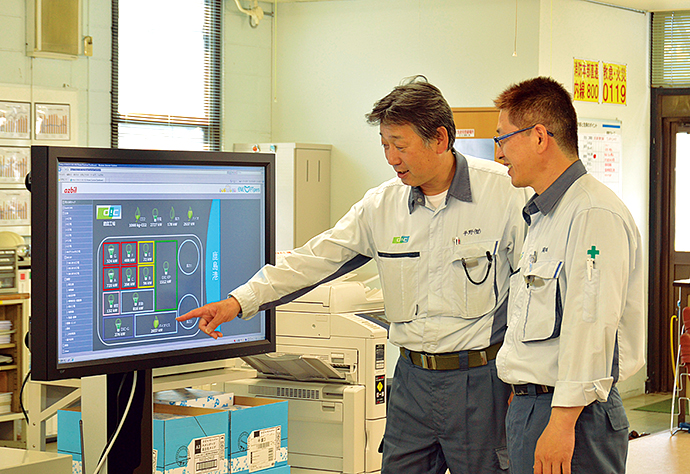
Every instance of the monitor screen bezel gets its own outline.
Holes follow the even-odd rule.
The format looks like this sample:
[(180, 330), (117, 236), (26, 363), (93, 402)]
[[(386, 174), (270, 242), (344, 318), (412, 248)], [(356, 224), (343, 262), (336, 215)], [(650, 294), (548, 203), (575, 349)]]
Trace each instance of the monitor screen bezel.
[(57, 286), (58, 272), (58, 201), (59, 197), (58, 168), (59, 163), (95, 163), (112, 164), (197, 165), (259, 166), (264, 168), (266, 178), (265, 221), (265, 262), (272, 265), (275, 261), (275, 155), (262, 153), (189, 151), (132, 150), (127, 149), (33, 146), (31, 167), (32, 275), (31, 316), (31, 362), (32, 380), (48, 381), (97, 375), (119, 373), (238, 357), (275, 351), (275, 309), (266, 310), (265, 340), (236, 343), (229, 346), (214, 346), (159, 352), (123, 357), (98, 359), (64, 367), (58, 365), (58, 310), (59, 298)]

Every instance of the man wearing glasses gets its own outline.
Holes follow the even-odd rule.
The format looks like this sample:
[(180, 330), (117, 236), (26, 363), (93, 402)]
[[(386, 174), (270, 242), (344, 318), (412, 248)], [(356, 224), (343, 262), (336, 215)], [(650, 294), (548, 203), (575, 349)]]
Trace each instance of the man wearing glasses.
[(500, 111), (495, 141), (500, 147), (499, 155), (506, 162), (513, 186), (530, 187), (537, 193), (527, 202), (522, 214), (529, 227), (518, 270), (511, 278), (506, 338), (496, 360), (500, 379), (512, 385), (514, 395), (506, 420), (511, 474), (576, 473), (624, 473), (628, 441), (628, 424), (616, 383), (636, 373), (644, 365), (644, 288), (642, 251), (638, 229), (628, 209), (612, 191), (588, 174), (578, 157), (577, 118), (570, 96), (563, 86), (549, 78), (539, 77), (509, 87), (493, 102)]
[(279, 265), (263, 267), (248, 283), (232, 291), (228, 299), (192, 311), (179, 319), (201, 317), (200, 328), (213, 337), (221, 336), (216, 327), (238, 315), (244, 320), (261, 309), (292, 300), (306, 289), (351, 270), (372, 258), (376, 261), (381, 279), (387, 320), (391, 320), (389, 339), (401, 348), (388, 402), (381, 473), (386, 474), (444, 474), (447, 467), (454, 474), (499, 473), (508, 470), (505, 443), (505, 418), (510, 388), (498, 379), (494, 359), (505, 333), (509, 276), (519, 257), (526, 227), (520, 213), (528, 194), (511, 186), (505, 168), (495, 162), (463, 157), (454, 151), (455, 127), (452, 111), (439, 90), (424, 79), (402, 84), (376, 103), (367, 117), (368, 124), (378, 125), (384, 154), (397, 176), (366, 193), (336, 225), (285, 257)]

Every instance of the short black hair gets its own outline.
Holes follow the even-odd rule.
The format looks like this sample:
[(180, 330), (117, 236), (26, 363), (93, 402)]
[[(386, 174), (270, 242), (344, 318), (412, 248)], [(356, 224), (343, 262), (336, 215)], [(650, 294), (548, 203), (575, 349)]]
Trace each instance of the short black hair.
[(367, 121), (370, 125), (400, 125), (409, 124), (427, 145), (438, 136), (438, 127), (445, 127), (448, 133), (448, 151), (453, 148), (456, 130), (452, 110), (438, 88), (427, 81), (426, 77), (419, 75), (407, 79), (397, 86), (387, 95), (375, 103), (372, 111), (365, 116)]
[(494, 100), (494, 104), (498, 109), (506, 111), (510, 122), (518, 128), (524, 128), (539, 124), (545, 125), (546, 129), (552, 132), (560, 148), (568, 155), (578, 157), (577, 117), (570, 93), (566, 90), (564, 86), (551, 78), (541, 76), (511, 85)]

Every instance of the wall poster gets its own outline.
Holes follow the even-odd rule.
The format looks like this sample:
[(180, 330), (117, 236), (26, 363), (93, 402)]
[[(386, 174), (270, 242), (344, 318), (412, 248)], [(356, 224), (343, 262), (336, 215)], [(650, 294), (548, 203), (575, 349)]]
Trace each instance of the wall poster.
[(30, 103), (26, 102), (0, 101), (0, 139), (30, 139)]
[(70, 104), (45, 104), (35, 103), (35, 140), (70, 140)]
[(622, 153), (621, 122), (617, 120), (593, 119), (578, 119), (578, 145), (580, 158), (589, 173), (598, 179), (614, 191), (620, 198), (622, 194), (621, 169), (622, 162), (621, 157)]
[(12, 147), (0, 145), (0, 183), (11, 183), (24, 184), (26, 175), (29, 173), (31, 161), (31, 149), (28, 147)]
[(599, 103), (599, 62), (586, 60), (582, 59), (574, 58), (573, 79), (573, 100), (578, 101), (594, 102)]

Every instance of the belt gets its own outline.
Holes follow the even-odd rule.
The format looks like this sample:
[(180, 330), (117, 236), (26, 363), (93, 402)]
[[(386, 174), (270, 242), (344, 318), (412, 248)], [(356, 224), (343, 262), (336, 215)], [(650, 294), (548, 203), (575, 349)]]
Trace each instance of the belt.
[(530, 395), (534, 396), (543, 394), (554, 393), (554, 387), (545, 385), (529, 384), (522, 384), (520, 385), (511, 385), (513, 393), (517, 396)]
[(435, 370), (452, 370), (473, 368), (487, 365), (489, 360), (494, 360), (501, 346), (501, 342), (482, 350), (473, 350), (450, 353), (434, 354), (413, 351), (400, 347), (401, 355), (409, 360), (412, 364), (426, 369)]

